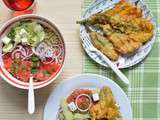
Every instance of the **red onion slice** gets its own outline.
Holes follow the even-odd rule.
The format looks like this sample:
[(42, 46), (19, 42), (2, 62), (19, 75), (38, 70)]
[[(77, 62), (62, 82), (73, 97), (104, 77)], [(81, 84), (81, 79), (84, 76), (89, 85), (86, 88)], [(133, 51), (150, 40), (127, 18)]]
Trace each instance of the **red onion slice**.
[(20, 59), (24, 60), (30, 58), (33, 54), (32, 49), (27, 46), (23, 46), (19, 45), (13, 50), (12, 55), (12, 59)]
[[(37, 47), (32, 49), (32, 50), (34, 53), (35, 54), (40, 57), (41, 61), (45, 64), (48, 64), (54, 62), (52, 61), (57, 61), (62, 52), (62, 50), (60, 46), (58, 45), (54, 45), (51, 47), (49, 47), (46, 43), (42, 42), (43, 43), (40, 43)], [(53, 59), (49, 61), (47, 61), (48, 57), (49, 59)]]

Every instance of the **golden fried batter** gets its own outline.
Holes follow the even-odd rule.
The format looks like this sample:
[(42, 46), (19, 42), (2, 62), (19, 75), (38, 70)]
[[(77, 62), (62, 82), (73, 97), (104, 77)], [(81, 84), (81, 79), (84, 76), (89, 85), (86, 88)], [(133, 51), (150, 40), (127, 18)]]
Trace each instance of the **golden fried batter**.
[(133, 19), (131, 22), (132, 25), (135, 26), (137, 25), (140, 29), (142, 31), (149, 32), (153, 32), (154, 27), (152, 23), (148, 20), (144, 18), (135, 18), (137, 19)]
[(129, 29), (130, 28), (126, 29), (126, 34), (128, 34), (130, 38), (131, 38), (135, 41), (143, 43), (147, 42), (153, 35), (153, 31), (154, 27), (152, 23), (148, 20), (143, 18), (139, 18), (132, 20), (132, 21), (131, 23), (133, 27), (129, 27), (131, 28)]
[(133, 40), (141, 43), (145, 43), (146, 42), (152, 37), (153, 33), (141, 32), (136, 32), (131, 34), (130, 33), (129, 38), (133, 39)]
[(124, 34), (118, 33), (114, 33), (112, 34), (108, 37), (109, 41), (111, 41), (113, 45), (118, 52), (122, 54), (128, 54), (132, 53), (138, 49), (141, 45), (141, 43), (133, 40), (134, 39), (129, 38), (129, 36)]
[(110, 22), (114, 20), (114, 16), (115, 16), (119, 15), (124, 17), (127, 20), (131, 20), (135, 18), (143, 16), (142, 15), (142, 10), (136, 6), (130, 3), (123, 0), (121, 1), (115, 5), (115, 7), (111, 9), (105, 11), (101, 13), (97, 13), (92, 15), (88, 18), (84, 20), (80, 21), (79, 21), (76, 23), (83, 24), (88, 24), (92, 25), (99, 24), (104, 24), (111, 23), (113, 22)]
[(104, 12), (102, 13), (105, 15), (109, 16), (113, 16), (118, 14), (123, 16), (127, 16), (133, 19), (134, 18), (141, 17), (142, 15), (142, 10), (138, 7), (130, 3), (125, 1), (126, 0), (121, 0), (120, 2), (116, 4), (114, 8), (111, 9)]
[(125, 10), (127, 10), (127, 9), (132, 7), (132, 4), (129, 3), (124, 1), (125, 0), (121, 0), (119, 3), (115, 4), (115, 6), (111, 9), (107, 10), (103, 12), (104, 14), (110, 16), (115, 16), (113, 15), (118, 14)]
[(84, 20), (78, 22), (79, 24), (90, 25), (96, 27), (98, 27), (112, 44), (112, 47), (109, 47), (109, 50), (103, 46), (105, 45), (99, 44), (104, 42), (101, 41), (107, 41), (103, 37), (98, 40), (100, 43), (96, 42), (94, 42), (95, 46), (102, 52), (112, 60), (116, 60), (118, 58), (116, 53), (118, 52), (118, 53), (123, 55), (125, 54), (129, 54), (134, 52), (143, 44), (150, 40), (150, 39), (153, 35), (154, 26), (151, 21), (146, 18), (142, 18), (142, 10), (134, 4), (130, 3), (125, 0), (122, 0), (119, 2), (112, 8), (103, 12), (92, 15), (88, 18)]
[(90, 36), (93, 43), (96, 48), (98, 49), (105, 55), (110, 59), (113, 60), (117, 60), (119, 56), (117, 52), (115, 50), (112, 44), (112, 43), (109, 42), (105, 37), (100, 34), (96, 32), (90, 32)]
[(118, 108), (115, 101), (111, 91), (110, 88), (106, 87), (103, 87), (100, 92), (100, 100), (97, 104), (93, 105), (92, 106), (89, 111), (91, 116), (91, 120), (97, 120), (107, 118), (105, 119), (111, 120), (115, 120), (116, 117), (119, 113)]
[(107, 25), (97, 25), (103, 32), (106, 36), (110, 35), (114, 32), (116, 31), (110, 26), (112, 25), (109, 24), (105, 24)]
[(110, 23), (111, 27), (112, 25), (112, 29), (117, 30), (121, 31), (120, 32), (128, 34), (134, 32), (138, 32), (142, 31), (147, 32), (151, 32), (149, 33), (153, 32), (154, 27), (152, 23), (148, 20), (144, 18), (136, 18), (131, 20), (127, 18), (129, 17), (124, 16), (116, 15), (112, 17), (111, 16)]

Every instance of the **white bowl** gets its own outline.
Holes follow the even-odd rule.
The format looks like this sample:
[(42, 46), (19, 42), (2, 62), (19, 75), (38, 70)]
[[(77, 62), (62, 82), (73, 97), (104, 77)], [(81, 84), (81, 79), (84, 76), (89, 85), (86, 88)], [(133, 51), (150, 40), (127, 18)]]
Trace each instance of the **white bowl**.
[[(47, 80), (40, 82), (35, 82), (34, 85), (34, 89), (36, 89), (44, 87), (48, 85), (56, 79), (60, 74), (63, 68), (65, 59), (66, 49), (64, 40), (62, 35), (58, 29), (55, 25), (54, 23), (43, 17), (36, 15), (32, 14), (28, 14), (26, 15), (22, 15), (11, 19), (6, 22), (0, 29), (0, 45), (2, 49), (2, 43), (1, 40), (2, 38), (11, 26), (16, 22), (21, 21), (26, 19), (29, 20), (27, 19), (31, 20), (29, 19), (35, 20), (39, 23), (43, 24), (43, 25), (48, 27), (52, 29), (52, 30), (58, 34), (59, 38), (60, 41), (62, 45), (63, 59), (62, 63), (60, 67), (55, 74), (54, 74)], [(2, 54), (2, 50), (1, 48), (0, 51), (0, 76), (7, 82), (11, 85), (18, 88), (24, 89), (28, 89), (29, 85), (28, 83), (24, 82), (21, 81), (17, 79), (8, 72), (3, 66)]]

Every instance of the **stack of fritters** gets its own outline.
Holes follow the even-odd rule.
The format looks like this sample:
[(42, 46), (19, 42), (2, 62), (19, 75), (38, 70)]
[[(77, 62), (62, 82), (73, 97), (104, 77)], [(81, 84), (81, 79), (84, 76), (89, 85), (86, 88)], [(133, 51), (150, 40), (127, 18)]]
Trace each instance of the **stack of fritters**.
[(91, 118), (91, 120), (115, 120), (117, 116), (121, 116), (120, 112), (119, 111), (119, 107), (117, 105), (113, 95), (111, 89), (107, 87), (103, 87), (100, 91), (100, 101), (96, 104), (92, 105), (92, 106), (89, 111)]
[(133, 53), (142, 45), (152, 38), (154, 26), (153, 25), (148, 19), (143, 17), (142, 15), (142, 11), (139, 7), (124, 0), (121, 0), (120, 2), (116, 4), (113, 8), (100, 13), (97, 13), (84, 20), (76, 22), (82, 24), (86, 26), (90, 26), (99, 28), (103, 33), (103, 34), (98, 33), (94, 31), (89, 30), (90, 36), (96, 48), (98, 49), (109, 58), (114, 61), (118, 59), (120, 55), (124, 55)]

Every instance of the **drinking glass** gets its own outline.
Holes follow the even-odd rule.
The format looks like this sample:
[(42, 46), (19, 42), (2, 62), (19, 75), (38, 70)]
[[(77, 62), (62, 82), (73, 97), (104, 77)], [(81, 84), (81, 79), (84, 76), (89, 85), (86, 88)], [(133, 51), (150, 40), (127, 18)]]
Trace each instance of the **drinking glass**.
[(36, 9), (36, 2), (37, 4), (36, 0), (3, 0), (3, 1), (8, 8), (12, 11), (11, 16), (13, 17), (24, 14), (30, 14), (35, 13)]

